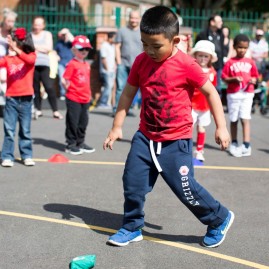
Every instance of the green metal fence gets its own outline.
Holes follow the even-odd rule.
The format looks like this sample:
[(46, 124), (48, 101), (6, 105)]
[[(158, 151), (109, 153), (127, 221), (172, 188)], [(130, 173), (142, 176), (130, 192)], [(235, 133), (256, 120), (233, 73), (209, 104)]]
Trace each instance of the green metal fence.
[[(122, 13), (120, 7), (113, 11), (113, 14), (101, 14), (93, 13), (83, 14), (82, 10), (78, 7), (75, 9), (71, 9), (67, 6), (49, 7), (44, 8), (44, 7), (36, 5), (24, 5), (26, 4), (17, 6), (18, 20), (17, 25), (20, 26), (25, 27), (29, 30), (31, 29), (32, 19), (38, 15), (44, 16), (47, 22), (47, 29), (53, 33), (56, 42), (57, 32), (64, 27), (69, 28), (74, 35), (81, 34), (87, 35), (94, 44), (94, 42), (96, 31), (96, 27), (101, 26), (120, 27), (121, 17), (126, 15)], [(212, 13), (217, 13), (221, 15), (225, 24), (231, 29), (232, 37), (239, 33), (244, 33), (252, 37), (254, 28), (257, 26), (261, 27), (264, 23), (263, 14), (256, 12), (230, 12), (195, 9), (182, 9), (180, 15), (183, 20), (183, 25), (190, 27), (193, 29), (194, 36), (204, 28), (207, 24), (208, 19)]]
[(253, 30), (257, 27), (263, 27), (264, 19), (263, 14), (256, 12), (247, 12), (243, 11), (243, 12), (222, 11), (218, 11), (195, 9), (182, 9), (180, 14), (182, 17), (184, 26), (192, 27), (195, 36), (200, 31), (207, 26), (208, 19), (213, 13), (218, 14), (222, 17), (225, 26), (228, 26), (231, 30), (231, 37), (234, 37), (236, 34), (241, 33), (248, 35), (251, 38), (253, 34)]

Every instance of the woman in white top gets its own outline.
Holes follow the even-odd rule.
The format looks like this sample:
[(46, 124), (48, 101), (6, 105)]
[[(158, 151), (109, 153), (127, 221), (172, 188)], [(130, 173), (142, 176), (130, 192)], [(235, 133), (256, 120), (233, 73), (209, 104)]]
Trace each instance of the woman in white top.
[(31, 32), (37, 55), (35, 66), (34, 79), (34, 83), (33, 83), (35, 95), (34, 101), (35, 107), (35, 119), (38, 119), (38, 117), (42, 116), (42, 100), (40, 88), (41, 81), (48, 96), (48, 100), (53, 112), (53, 117), (58, 119), (62, 119), (64, 117), (58, 112), (56, 92), (54, 88), (54, 81), (50, 77), (50, 63), (49, 54), (53, 49), (53, 40), (51, 32), (45, 30), (46, 25), (44, 17), (38, 16), (33, 19), (32, 28), (32, 32)]

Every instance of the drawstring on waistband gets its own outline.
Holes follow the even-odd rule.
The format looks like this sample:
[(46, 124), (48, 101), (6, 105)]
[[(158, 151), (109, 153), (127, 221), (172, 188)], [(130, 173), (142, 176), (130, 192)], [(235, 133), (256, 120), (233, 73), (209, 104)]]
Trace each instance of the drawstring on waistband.
[[(158, 172), (162, 172), (162, 169), (159, 163), (155, 154), (154, 147), (154, 143), (151, 139), (150, 141), (150, 150), (153, 161), (158, 171)], [(159, 155), (161, 154), (162, 144), (161, 142), (157, 142), (157, 152), (155, 152)]]

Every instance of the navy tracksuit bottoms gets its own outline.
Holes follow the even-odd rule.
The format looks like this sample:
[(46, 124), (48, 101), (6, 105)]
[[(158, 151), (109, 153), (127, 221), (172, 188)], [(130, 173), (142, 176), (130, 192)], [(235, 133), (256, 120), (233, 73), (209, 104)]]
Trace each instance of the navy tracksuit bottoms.
[(131, 148), (127, 158), (123, 176), (124, 198), (124, 212), (123, 227), (131, 232), (144, 227), (144, 211), (143, 211), (146, 194), (151, 192), (159, 174), (159, 172), (165, 181), (178, 198), (203, 224), (212, 226), (221, 224), (228, 217), (228, 209), (215, 200), (208, 191), (199, 184), (194, 178), (194, 172), (192, 160), (192, 139), (183, 139), (158, 143), (150, 140), (137, 130), (133, 138)]

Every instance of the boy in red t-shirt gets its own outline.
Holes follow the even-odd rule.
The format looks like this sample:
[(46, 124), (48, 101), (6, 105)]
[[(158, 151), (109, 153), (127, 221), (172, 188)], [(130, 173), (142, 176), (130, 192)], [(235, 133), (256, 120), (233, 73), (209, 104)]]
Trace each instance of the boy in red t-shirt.
[(72, 43), (72, 49), (74, 57), (67, 65), (64, 73), (62, 82), (66, 90), (66, 104), (67, 108), (66, 115), (66, 129), (65, 133), (67, 145), (65, 151), (68, 153), (75, 155), (79, 155), (83, 153), (91, 153), (95, 151), (95, 149), (89, 146), (84, 143), (85, 140), (86, 130), (88, 123), (88, 111), (91, 99), (90, 78), (90, 65), (85, 60), (89, 52), (92, 47), (89, 40), (86, 36), (79, 35), (75, 37)]
[(27, 166), (34, 166), (35, 164), (32, 158), (31, 120), (31, 112), (34, 92), (33, 85), (34, 66), (36, 58), (35, 50), (31, 34), (26, 32), (25, 28), (17, 28), (12, 34), (7, 37), (9, 48), (9, 55), (0, 59), (0, 67), (5, 67), (7, 70), (7, 81), (6, 102), (4, 110), (4, 140), (1, 155), (2, 163), (0, 164), (4, 167), (12, 167), (14, 164), (14, 141), (17, 122), (19, 122), (19, 130), (18, 134), (19, 150), (23, 164)]
[(102, 147), (112, 149), (114, 143), (117, 139), (122, 138), (122, 125), (135, 95), (140, 87), (142, 98), (139, 129), (134, 136), (125, 166), (123, 178), (124, 194), (124, 215), (122, 228), (108, 239), (108, 243), (119, 246), (124, 246), (132, 242), (143, 240), (141, 229), (144, 225), (144, 205), (146, 194), (152, 190), (159, 174), (160, 174), (179, 199), (203, 224), (208, 225), (207, 232), (202, 243), (205, 247), (216, 247), (224, 241), (226, 234), (234, 219), (234, 214), (215, 199), (194, 179), (194, 172), (192, 160), (192, 132), (191, 99), (195, 88), (199, 88), (206, 97), (215, 120), (216, 126), (215, 140), (224, 150), (228, 147), (230, 139), (226, 124), (222, 105), (217, 91), (201, 68), (192, 57), (177, 49), (177, 45), (180, 40), (178, 18), (169, 8), (162, 6), (157, 6), (147, 10), (143, 15), (140, 27), (144, 52), (138, 55), (133, 65), (125, 88), (121, 96), (112, 127)]
[[(247, 156), (251, 156), (250, 135), (250, 127), (251, 111), (254, 94), (254, 84), (256, 84), (259, 74), (255, 63), (252, 59), (245, 57), (247, 51), (249, 46), (249, 38), (243, 34), (239, 34), (234, 39), (234, 48), (236, 52), (236, 56), (228, 61), (223, 68), (222, 79), (228, 84), (227, 91), (227, 101), (230, 124), (232, 142), (229, 148), (230, 154), (235, 157)], [(243, 143), (239, 148), (237, 137), (237, 127), (239, 118), (241, 120), (243, 133)]]
[[(197, 137), (196, 144), (195, 159), (201, 161), (205, 161), (204, 154), (204, 147), (206, 136), (206, 129), (205, 127), (210, 125), (211, 121), (211, 117), (210, 108), (205, 97), (197, 87), (194, 91), (192, 99), (192, 110), (193, 124), (197, 126)], [(201, 67), (204, 73), (208, 74), (208, 78), (215, 87), (217, 83), (217, 75), (215, 70), (211, 63), (217, 62), (217, 56), (215, 52), (215, 45), (211, 42), (207, 40), (199, 40), (195, 45), (191, 52), (197, 62)]]

